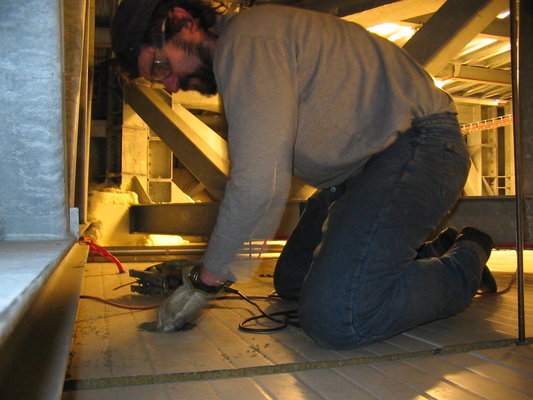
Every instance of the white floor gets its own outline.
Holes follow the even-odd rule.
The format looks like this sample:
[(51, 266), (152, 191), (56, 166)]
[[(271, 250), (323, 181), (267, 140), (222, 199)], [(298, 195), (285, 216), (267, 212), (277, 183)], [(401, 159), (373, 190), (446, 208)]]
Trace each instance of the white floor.
[[(497, 296), (476, 297), (469, 308), (456, 316), (421, 326), (385, 341), (351, 351), (332, 351), (321, 348), (305, 336), (298, 328), (290, 327), (278, 332), (266, 334), (248, 333), (239, 330), (238, 325), (243, 319), (258, 312), (244, 301), (233, 298), (215, 301), (194, 329), (170, 334), (139, 331), (139, 325), (156, 319), (156, 310), (129, 310), (86, 299), (81, 300), (63, 399), (200, 399), (263, 400), (360, 399), (512, 399), (533, 398), (533, 348), (529, 345), (515, 345), (518, 335), (516, 282), (508, 293)], [(118, 274), (114, 263), (88, 263), (82, 293), (133, 306), (154, 304), (157, 299), (132, 293), (129, 286), (116, 287), (134, 281), (126, 274)], [(489, 263), (501, 288), (509, 282), (516, 267), (515, 251), (494, 251)], [(271, 274), (275, 260), (265, 260), (252, 283), (236, 287), (248, 296), (267, 296), (272, 289)], [(526, 286), (526, 337), (533, 332), (533, 299), (533, 251), (525, 251)], [(295, 304), (273, 300), (258, 300), (267, 311), (293, 308)], [(140, 270), (153, 263), (124, 263), (125, 268)]]

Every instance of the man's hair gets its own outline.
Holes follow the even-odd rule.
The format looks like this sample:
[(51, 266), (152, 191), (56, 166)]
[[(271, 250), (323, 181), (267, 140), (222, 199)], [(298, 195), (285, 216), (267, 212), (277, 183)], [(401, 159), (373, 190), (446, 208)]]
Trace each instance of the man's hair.
[[(138, 58), (140, 51), (144, 46), (159, 46), (161, 38), (161, 29), (164, 19), (168, 17), (168, 13), (175, 7), (180, 7), (188, 11), (193, 18), (197, 19), (200, 27), (207, 33), (211, 32), (216, 24), (217, 15), (225, 11), (222, 3), (215, 4), (207, 0), (123, 0), (116, 11), (111, 28), (112, 47), (117, 59), (120, 74), (127, 79), (134, 79), (139, 77)], [(166, 26), (165, 37), (167, 41), (182, 30), (185, 24), (168, 20)]]

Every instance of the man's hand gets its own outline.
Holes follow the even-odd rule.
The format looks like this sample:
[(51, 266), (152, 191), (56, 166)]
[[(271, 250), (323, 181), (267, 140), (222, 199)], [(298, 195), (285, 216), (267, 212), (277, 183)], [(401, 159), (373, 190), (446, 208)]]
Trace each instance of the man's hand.
[(183, 269), (183, 285), (179, 287), (170, 297), (163, 302), (159, 309), (156, 331), (161, 332), (171, 332), (178, 331), (182, 329), (201, 315), (208, 301), (224, 293), (224, 286), (209, 286), (203, 283), (200, 279), (200, 266), (188, 267)]

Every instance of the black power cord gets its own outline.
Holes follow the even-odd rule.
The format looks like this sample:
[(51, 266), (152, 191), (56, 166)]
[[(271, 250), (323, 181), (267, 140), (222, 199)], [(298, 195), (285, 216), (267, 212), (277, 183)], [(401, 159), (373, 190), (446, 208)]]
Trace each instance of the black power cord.
[[(238, 290), (227, 287), (226, 286), (225, 291), (237, 295), (247, 302), (255, 307), (260, 313), (260, 315), (253, 316), (246, 319), (239, 324), (239, 329), (245, 332), (263, 333), (267, 333), (281, 330), (285, 328), (289, 325), (297, 327), (300, 327), (298, 320), (298, 310), (296, 309), (272, 313), (268, 313), (264, 311), (253, 301), (238, 291)], [(252, 328), (246, 325), (253, 321), (257, 321), (262, 319), (266, 319), (280, 325), (270, 328)], [(282, 319), (275, 317), (283, 315)]]

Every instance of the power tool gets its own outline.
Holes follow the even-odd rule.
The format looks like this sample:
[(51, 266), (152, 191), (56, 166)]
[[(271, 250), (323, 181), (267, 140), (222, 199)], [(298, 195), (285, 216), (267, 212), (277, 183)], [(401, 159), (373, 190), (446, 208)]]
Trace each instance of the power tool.
[(135, 283), (130, 286), (132, 292), (155, 297), (165, 297), (173, 293), (176, 288), (183, 284), (182, 271), (184, 267), (200, 265), (202, 260), (172, 260), (151, 266), (142, 271), (131, 269), (129, 275), (137, 279)]

